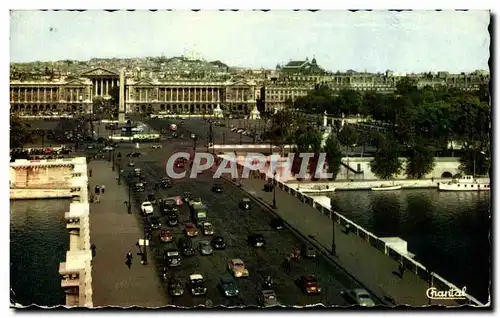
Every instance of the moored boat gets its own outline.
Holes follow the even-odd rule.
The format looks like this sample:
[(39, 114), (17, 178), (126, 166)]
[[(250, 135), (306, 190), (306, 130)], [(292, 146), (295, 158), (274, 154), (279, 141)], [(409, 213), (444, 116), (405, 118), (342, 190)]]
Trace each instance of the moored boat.
[(378, 187), (372, 187), (371, 190), (374, 191), (390, 191), (399, 190), (403, 187), (400, 185), (381, 185)]
[(466, 175), (458, 179), (452, 180), (451, 182), (439, 183), (438, 188), (439, 191), (490, 191), (490, 181), (480, 181), (470, 175)]
[(322, 188), (304, 188), (300, 189), (299, 187), (298, 191), (305, 194), (324, 193), (328, 193), (335, 192), (335, 188), (333, 187), (324, 187)]

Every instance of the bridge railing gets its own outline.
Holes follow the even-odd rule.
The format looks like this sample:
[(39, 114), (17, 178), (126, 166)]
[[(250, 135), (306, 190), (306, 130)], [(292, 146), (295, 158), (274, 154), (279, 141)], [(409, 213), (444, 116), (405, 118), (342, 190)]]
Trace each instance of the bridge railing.
[[(338, 213), (319, 203), (312, 198), (302, 193), (282, 182), (278, 180), (274, 180), (280, 189), (292, 195), (301, 201), (310, 205), (324, 215), (327, 216), (336, 223), (342, 226), (350, 225), (350, 231), (354, 233), (372, 246), (386, 255), (403, 264), (406, 269), (414, 273), (429, 283), (429, 287), (433, 286), (441, 290), (461, 290), (460, 288), (446, 280), (436, 273), (430, 271), (422, 264), (416, 261), (410, 257), (399, 252), (392, 248), (377, 236)], [(465, 299), (456, 299), (455, 301), (460, 304), (468, 304), (470, 305), (484, 307), (485, 305), (469, 294), (465, 294)]]

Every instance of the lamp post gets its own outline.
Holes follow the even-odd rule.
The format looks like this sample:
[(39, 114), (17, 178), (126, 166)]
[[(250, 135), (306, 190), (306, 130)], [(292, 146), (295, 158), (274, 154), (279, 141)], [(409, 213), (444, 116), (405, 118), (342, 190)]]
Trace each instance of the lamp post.
[(112, 160), (113, 158), (112, 163), (112, 171), (115, 171), (115, 166), (116, 162), (115, 157), (115, 150), (113, 147), (112, 154), (113, 152)]
[(127, 207), (128, 209), (128, 213), (131, 214), (131, 186), (130, 179), (129, 177), (128, 188), (128, 203)]
[(333, 210), (331, 210), (330, 213), (331, 213), (332, 225), (332, 245), (331, 250), (332, 256), (336, 256), (336, 250), (335, 233), (335, 214)]
[(273, 203), (272, 205), (273, 209), (277, 209), (276, 200), (276, 177), (277, 173), (275, 170), (274, 174), (273, 185)]
[(118, 185), (121, 185), (121, 166), (122, 156), (120, 151), (117, 156), (118, 166)]
[(148, 243), (148, 238), (147, 231), (148, 233), (148, 229), (145, 225), (144, 229), (143, 233), (144, 233), (142, 254), (141, 255), (141, 263), (142, 265), (146, 265), (148, 264), (147, 257), (147, 250), (148, 246), (147, 241)]

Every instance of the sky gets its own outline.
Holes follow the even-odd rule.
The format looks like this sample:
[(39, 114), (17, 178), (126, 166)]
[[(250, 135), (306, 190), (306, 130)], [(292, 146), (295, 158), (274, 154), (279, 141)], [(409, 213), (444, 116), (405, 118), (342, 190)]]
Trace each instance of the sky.
[(94, 58), (164, 56), (179, 56), (188, 51), (194, 51), (207, 60), (220, 60), (232, 66), (259, 68), (275, 68), (277, 64), (285, 64), (289, 61), (315, 57), (319, 65), (330, 71), (344, 71), (350, 69), (358, 71), (383, 72), (389, 69), (398, 72), (413, 72), (446, 71), (456, 73), (488, 69), (490, 38), (488, 30), (491, 14), (487, 11), (420, 11), (404, 12), (374, 11), (351, 12), (347, 11), (298, 11), (273, 10), (268, 12), (254, 11), (198, 11), (137, 11), (133, 12), (123, 11), (112, 12), (98, 11), (73, 12), (63, 11), (12, 11), (10, 25), (10, 62), (53, 61), (66, 59), (87, 60)]

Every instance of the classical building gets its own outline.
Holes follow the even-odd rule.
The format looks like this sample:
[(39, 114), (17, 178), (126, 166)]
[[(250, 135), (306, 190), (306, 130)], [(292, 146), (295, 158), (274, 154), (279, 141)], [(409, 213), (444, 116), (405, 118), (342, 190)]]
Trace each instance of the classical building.
[[(223, 81), (212, 81), (192, 80), (174, 81), (145, 78), (139, 79), (125, 78), (125, 109), (126, 113), (137, 112), (207, 113), (211, 113), (218, 106), (227, 111), (248, 114), (256, 105), (255, 92), (256, 83), (242, 78)], [(55, 112), (88, 113), (92, 112), (93, 102), (97, 96), (106, 99), (111, 98), (111, 92), (114, 87), (119, 87), (119, 73), (99, 68), (81, 74), (77, 77), (73, 78), (60, 79), (56, 81), (40, 80), (35, 81), (15, 80), (10, 82), (10, 99), (12, 112), (34, 113), (43, 112)]]

